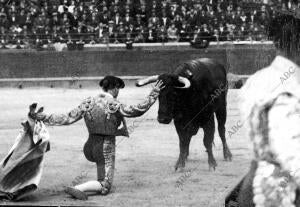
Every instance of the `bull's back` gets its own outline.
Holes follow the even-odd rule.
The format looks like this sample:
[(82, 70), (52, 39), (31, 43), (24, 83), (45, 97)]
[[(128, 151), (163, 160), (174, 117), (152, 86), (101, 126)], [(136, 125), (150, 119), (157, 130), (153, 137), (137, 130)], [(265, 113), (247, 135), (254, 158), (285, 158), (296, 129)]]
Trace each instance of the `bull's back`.
[(175, 70), (175, 74), (182, 75), (188, 75), (187, 70), (191, 72), (192, 76), (192, 80), (196, 82), (206, 81), (211, 84), (220, 87), (227, 84), (227, 73), (225, 67), (214, 59), (206, 58), (198, 58), (200, 59), (196, 59), (188, 61), (183, 64), (184, 67), (178, 67), (176, 71)]

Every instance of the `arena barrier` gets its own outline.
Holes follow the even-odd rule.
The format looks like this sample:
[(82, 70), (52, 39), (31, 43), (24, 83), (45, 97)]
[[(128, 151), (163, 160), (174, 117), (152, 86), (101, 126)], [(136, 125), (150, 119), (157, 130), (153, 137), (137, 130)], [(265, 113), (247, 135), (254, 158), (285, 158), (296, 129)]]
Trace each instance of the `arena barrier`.
[[(99, 77), (84, 77), (72, 78), (68, 77), (60, 78), (22, 78), (4, 79), (0, 79), (0, 88), (19, 88), (19, 89), (36, 87), (41, 88), (39, 87), (58, 88), (79, 88), (77, 89), (86, 88), (95, 88), (99, 87), (99, 82), (104, 76)], [(239, 89), (245, 82), (250, 75), (237, 75), (229, 73), (228, 76), (228, 87), (232, 89)], [(118, 76), (124, 80), (126, 86), (135, 86), (136, 81), (140, 79), (147, 77), (145, 76)]]
[(237, 43), (239, 44), (225, 43), (227, 44), (212, 45), (205, 49), (195, 49), (188, 46), (179, 44), (155, 45), (134, 46), (133, 50), (127, 50), (116, 46), (108, 48), (90, 47), (82, 51), (66, 51), (58, 52), (54, 51), (12, 50), (0, 50), (0, 87), (15, 87), (19, 88), (34, 87), (51, 87), (55, 88), (60, 87), (75, 88), (98, 87), (98, 83), (101, 77), (108, 75), (114, 75), (122, 77), (131, 85), (138, 79), (146, 76), (171, 72), (175, 69), (178, 64), (188, 60), (204, 57), (208, 57), (216, 59), (225, 66), (229, 73), (234, 74), (229, 86), (238, 88), (239, 85), (243, 84), (247, 76), (266, 66), (271, 62), (275, 55), (275, 51), (272, 44), (265, 44), (261, 43), (251, 44)]

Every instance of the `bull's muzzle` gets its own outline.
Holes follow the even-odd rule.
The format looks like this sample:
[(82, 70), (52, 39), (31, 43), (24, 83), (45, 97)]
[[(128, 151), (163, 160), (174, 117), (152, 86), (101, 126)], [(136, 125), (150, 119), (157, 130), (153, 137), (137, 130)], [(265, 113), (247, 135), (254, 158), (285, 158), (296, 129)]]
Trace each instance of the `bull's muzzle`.
[(164, 124), (169, 124), (172, 120), (173, 119), (167, 118), (158, 117), (157, 119), (159, 123)]

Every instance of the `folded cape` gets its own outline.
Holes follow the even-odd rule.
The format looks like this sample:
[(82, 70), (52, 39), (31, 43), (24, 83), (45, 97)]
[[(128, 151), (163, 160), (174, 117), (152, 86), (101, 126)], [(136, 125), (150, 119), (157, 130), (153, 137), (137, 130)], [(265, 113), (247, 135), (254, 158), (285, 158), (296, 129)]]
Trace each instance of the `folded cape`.
[(50, 150), (49, 138), (49, 134), (43, 122), (39, 121), (35, 121), (29, 118), (27, 121), (22, 123), (23, 127), (18, 136), (14, 144), (7, 155), (0, 163), (0, 199), (13, 200), (18, 200), (26, 196), (36, 190), (40, 181), (42, 173), (44, 156), (45, 152)]

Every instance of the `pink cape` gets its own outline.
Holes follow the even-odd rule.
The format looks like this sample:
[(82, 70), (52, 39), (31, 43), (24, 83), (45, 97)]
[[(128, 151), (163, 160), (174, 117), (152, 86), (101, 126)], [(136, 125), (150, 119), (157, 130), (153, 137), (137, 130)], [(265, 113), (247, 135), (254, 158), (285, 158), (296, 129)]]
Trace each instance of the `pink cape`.
[(31, 193), (36, 190), (40, 181), (42, 173), (44, 156), (45, 152), (50, 151), (49, 137), (49, 133), (42, 121), (34, 121), (31, 119), (29, 117), (27, 121), (22, 123), (23, 127), (18, 136), (14, 144), (7, 155), (0, 163), (0, 199), (14, 200), (18, 200)]

